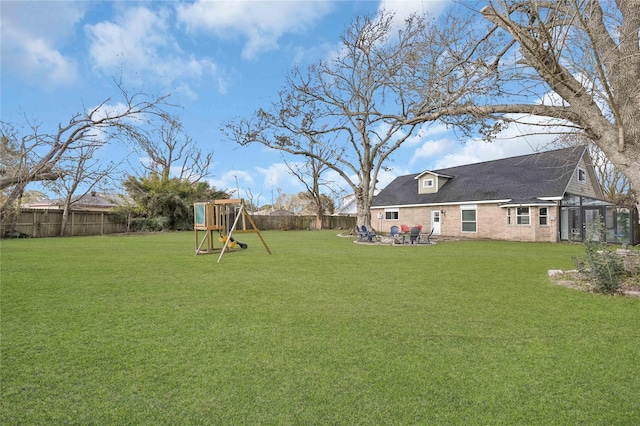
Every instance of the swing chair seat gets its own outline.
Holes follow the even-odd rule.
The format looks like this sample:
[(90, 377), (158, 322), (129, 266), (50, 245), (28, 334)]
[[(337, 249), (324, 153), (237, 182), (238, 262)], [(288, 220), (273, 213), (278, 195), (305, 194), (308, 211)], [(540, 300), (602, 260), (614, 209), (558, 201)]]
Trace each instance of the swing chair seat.
[[(227, 246), (228, 249), (234, 249), (238, 244), (238, 242), (236, 240), (232, 239)], [(219, 240), (221, 242), (224, 244), (227, 241), (228, 237), (224, 236), (226, 237), (220, 237)]]

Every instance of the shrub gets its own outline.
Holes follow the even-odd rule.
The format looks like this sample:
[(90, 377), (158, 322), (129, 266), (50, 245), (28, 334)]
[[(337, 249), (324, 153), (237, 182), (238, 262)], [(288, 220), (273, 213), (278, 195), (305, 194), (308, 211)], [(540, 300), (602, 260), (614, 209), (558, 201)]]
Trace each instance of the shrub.
[(169, 227), (170, 219), (166, 217), (162, 216), (157, 216), (149, 218), (144, 217), (134, 218), (131, 222), (132, 230), (137, 231), (149, 232), (166, 230), (170, 228)]
[(595, 286), (595, 290), (602, 293), (613, 293), (617, 291), (621, 285), (622, 278), (626, 275), (624, 267), (623, 260), (614, 252), (609, 249), (603, 237), (604, 233), (604, 226), (602, 223), (595, 227), (586, 234), (585, 249), (586, 257), (583, 259), (574, 259), (577, 268), (588, 275), (594, 280)]

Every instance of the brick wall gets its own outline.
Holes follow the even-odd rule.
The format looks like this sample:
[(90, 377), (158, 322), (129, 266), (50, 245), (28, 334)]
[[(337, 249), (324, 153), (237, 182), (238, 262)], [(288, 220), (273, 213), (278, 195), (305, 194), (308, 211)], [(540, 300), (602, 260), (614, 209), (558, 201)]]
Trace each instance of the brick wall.
[[(391, 226), (404, 224), (409, 226), (422, 225), (424, 229), (428, 230), (432, 229), (431, 216), (431, 210), (440, 210), (441, 235), (447, 237), (526, 241), (553, 242), (558, 241), (558, 207), (547, 207), (548, 211), (547, 225), (539, 225), (539, 207), (530, 207), (530, 225), (516, 225), (516, 209), (511, 207), (511, 225), (507, 224), (507, 208), (501, 208), (496, 204), (477, 204), (476, 220), (477, 220), (476, 232), (462, 232), (461, 205), (453, 205), (430, 207), (415, 207), (399, 208), (399, 220), (384, 220), (384, 210), (378, 209), (372, 209), (373, 224), (379, 232), (388, 233)], [(383, 219), (378, 222), (377, 217), (378, 213), (382, 213)]]

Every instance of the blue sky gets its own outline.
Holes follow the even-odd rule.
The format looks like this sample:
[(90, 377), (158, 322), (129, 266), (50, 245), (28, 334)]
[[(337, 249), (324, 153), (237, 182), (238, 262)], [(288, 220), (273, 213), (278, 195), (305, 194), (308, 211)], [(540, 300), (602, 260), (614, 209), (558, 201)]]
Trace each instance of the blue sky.
[[(188, 2), (168, 1), (146, 2), (118, 1), (3, 1), (1, 7), (1, 115), (3, 122), (24, 123), (23, 115), (42, 123), (41, 130), (51, 132), (81, 109), (92, 107), (117, 93), (112, 79), (122, 77), (127, 88), (160, 95), (171, 93), (171, 101), (184, 108), (180, 113), (186, 131), (202, 150), (214, 150), (211, 183), (218, 189), (239, 189), (243, 198), (249, 189), (259, 204), (270, 203), (277, 192), (292, 194), (304, 190), (303, 186), (288, 174), (279, 152), (269, 150), (261, 145), (240, 147), (225, 139), (220, 130), (221, 124), (234, 117), (247, 116), (274, 97), (283, 84), (285, 75), (293, 66), (327, 58), (337, 47), (340, 36), (357, 15), (376, 12), (379, 8), (393, 9), (399, 18), (413, 12), (439, 14), (448, 5), (446, 1), (226, 1)], [(512, 127), (505, 131), (503, 139), (490, 144), (477, 140), (462, 139), (436, 123), (424, 128), (398, 151), (387, 165), (392, 169), (379, 177), (381, 188), (397, 175), (530, 153), (546, 142), (548, 136), (520, 137), (527, 129)], [(110, 145), (98, 154), (109, 159), (126, 158), (132, 170), (138, 167), (142, 158), (127, 147)]]

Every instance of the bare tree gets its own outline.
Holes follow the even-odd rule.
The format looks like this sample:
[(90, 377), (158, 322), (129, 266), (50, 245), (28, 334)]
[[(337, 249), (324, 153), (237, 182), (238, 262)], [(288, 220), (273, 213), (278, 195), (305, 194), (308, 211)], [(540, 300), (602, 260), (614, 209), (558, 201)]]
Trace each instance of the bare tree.
[[(65, 235), (70, 210), (74, 203), (80, 200), (86, 195), (93, 191), (96, 186), (106, 179), (110, 178), (119, 165), (117, 163), (111, 162), (104, 164), (99, 160), (94, 158), (94, 154), (100, 148), (100, 144), (91, 145), (87, 144), (76, 148), (75, 147), (68, 150), (66, 155), (58, 164), (58, 168), (62, 171), (59, 178), (48, 185), (56, 193), (62, 195), (62, 205), (63, 209), (62, 220), (60, 228), (60, 237)], [(82, 188), (82, 192), (77, 191)]]
[[(318, 201), (314, 197), (313, 199), (310, 193), (305, 191), (297, 194), (299, 209), (299, 214), (306, 215), (315, 215), (318, 210), (317, 205)], [(335, 209), (335, 203), (332, 198), (325, 194), (321, 194), (320, 197), (321, 208), (324, 215), (329, 215), (334, 213)]]
[(208, 176), (213, 156), (213, 152), (204, 153), (197, 148), (192, 138), (185, 133), (183, 126), (177, 117), (170, 117), (162, 122), (160, 127), (148, 133), (138, 133), (135, 138), (139, 149), (148, 156), (149, 164), (142, 164), (147, 173), (158, 173), (166, 182), (169, 178), (172, 171), (179, 180), (184, 180), (195, 183)]
[(15, 208), (15, 202), (19, 200), (28, 184), (35, 181), (58, 179), (63, 172), (57, 166), (69, 150), (104, 144), (115, 140), (132, 138), (145, 132), (145, 127), (153, 117), (165, 118), (169, 115), (162, 109), (167, 106), (167, 96), (155, 97), (139, 92), (131, 95), (117, 82), (122, 99), (116, 107), (110, 107), (111, 97), (105, 100), (95, 107), (73, 115), (67, 124), (59, 124), (57, 130), (51, 133), (43, 133), (40, 129), (40, 124), (27, 120), (28, 131), (21, 135), (8, 123), (2, 123), (2, 145), (8, 147), (12, 154), (10, 167), (4, 167), (0, 181), (0, 190), (7, 190), (7, 195), (0, 209), (0, 220), (4, 221), (9, 210)]
[(40, 201), (47, 200), (48, 198), (46, 194), (44, 192), (35, 190), (27, 190), (29, 191), (25, 191), (21, 200), (21, 203), (34, 203)]
[[(331, 191), (331, 185), (322, 179), (322, 174), (330, 168), (325, 164), (330, 161), (331, 153), (324, 147), (315, 143), (313, 139), (309, 141), (308, 150), (318, 156), (305, 156), (306, 161), (301, 164), (284, 161), (290, 173), (300, 181), (306, 188), (306, 197), (310, 202), (313, 207), (313, 213), (316, 217), (315, 229), (322, 229), (322, 218), (327, 212), (327, 197), (322, 195), (322, 187)], [(324, 161), (317, 160), (322, 157)]]
[[(451, 66), (440, 59), (444, 53), (434, 42), (434, 25), (425, 18), (415, 15), (406, 20), (400, 31), (396, 31), (393, 15), (384, 11), (375, 16), (357, 18), (341, 39), (340, 47), (333, 58), (310, 66), (304, 71), (296, 67), (287, 77), (285, 88), (280, 92), (279, 97), (269, 108), (259, 110), (250, 118), (243, 118), (227, 123), (225, 127), (228, 137), (240, 144), (259, 143), (278, 150), (315, 159), (320, 164), (335, 171), (352, 189), (356, 198), (358, 224), (371, 225), (370, 207), (374, 194), (377, 178), (389, 156), (403, 144), (424, 121), (409, 122), (407, 118), (422, 113), (427, 98), (446, 104), (451, 99), (443, 75)], [(470, 74), (457, 76), (456, 84), (461, 85), (476, 77)], [(313, 146), (322, 147), (326, 156), (311, 151)], [(416, 73), (422, 73), (418, 83)], [(461, 30), (453, 27), (451, 32)]]
[[(21, 172), (26, 166), (30, 153), (30, 149), (39, 146), (35, 143), (31, 144), (24, 138), (20, 136), (21, 131), (12, 124), (5, 122), (0, 122), (0, 191), (2, 191), (2, 204), (5, 204), (12, 192), (12, 187), (21, 182)], [(43, 168), (39, 172), (32, 175), (32, 181), (44, 181), (57, 179), (60, 176), (50, 168)]]
[(258, 205), (261, 194), (256, 194), (258, 195), (253, 194), (251, 188), (246, 188), (245, 191), (246, 197), (248, 201), (246, 202), (245, 203), (245, 207), (249, 213), (252, 213), (258, 210)]
[(546, 117), (555, 125), (561, 124), (571, 131), (581, 131), (594, 142), (617, 169), (625, 175), (636, 193), (640, 191), (640, 10), (637, 0), (574, 0), (552, 1), (528, 0), (491, 0), (481, 13), (490, 28), (476, 39), (483, 48), (482, 53), (472, 49), (466, 52), (458, 69), (473, 66), (486, 69), (486, 90), (484, 96), (468, 97), (465, 102), (436, 110), (425, 109), (407, 122), (430, 121), (436, 118), (456, 117), (485, 122), (493, 120), (497, 126), (522, 117)]

